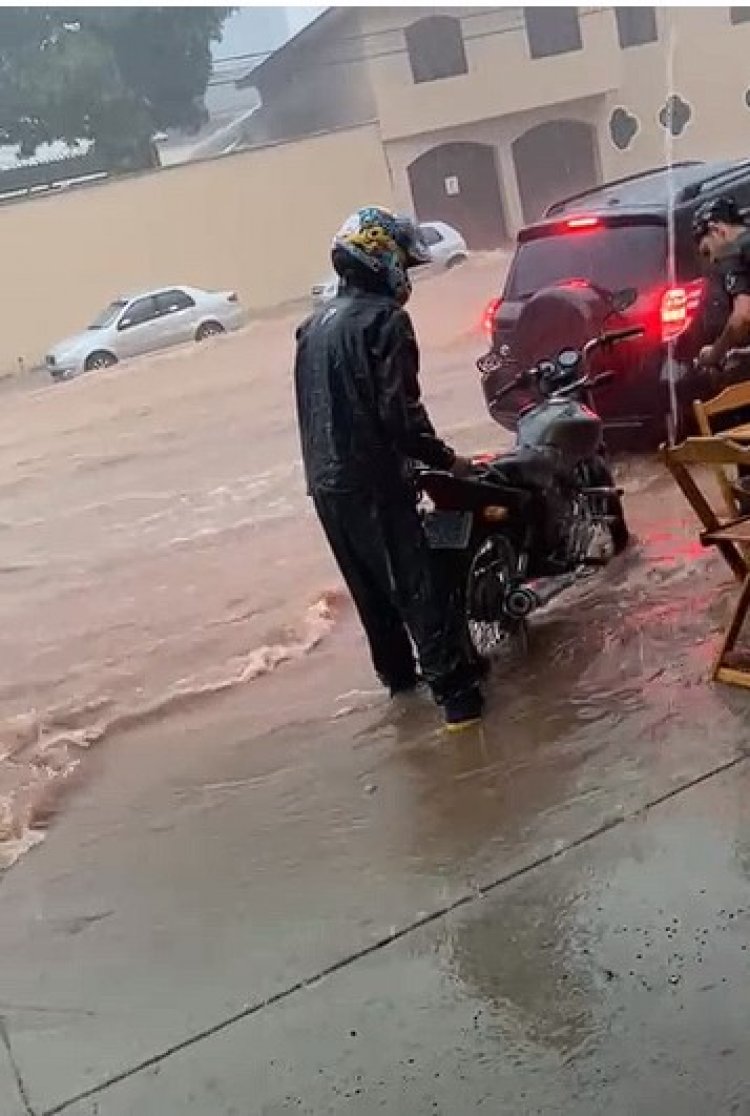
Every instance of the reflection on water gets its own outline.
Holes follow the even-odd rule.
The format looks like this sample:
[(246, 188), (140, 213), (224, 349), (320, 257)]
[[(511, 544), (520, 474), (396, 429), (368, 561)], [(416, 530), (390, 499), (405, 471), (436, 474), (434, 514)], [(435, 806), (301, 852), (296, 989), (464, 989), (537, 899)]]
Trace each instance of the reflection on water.
[[(745, 990), (749, 966), (750, 892), (745, 866), (733, 856), (735, 842), (745, 845), (748, 820), (744, 808), (749, 780), (733, 775), (696, 799), (665, 809), (646, 826), (635, 822), (540, 873), (531, 873), (462, 917), (453, 917), (435, 946), (438, 964), (476, 1004), (482, 1032), (496, 1033), (503, 1058), (518, 1067), (517, 1088), (529, 1088), (536, 1104), (555, 1095), (559, 1104), (579, 1102), (581, 1112), (603, 1111), (608, 1099), (617, 1099), (620, 1111), (633, 1111), (678, 1111), (680, 1091), (698, 1088), (703, 1101), (742, 1095), (746, 1051), (743, 1047)], [(535, 1072), (551, 1054), (557, 1058), (557, 1073), (536, 1078)], [(663, 1090), (667, 1108), (652, 1107)], [(721, 1106), (710, 1111), (741, 1111)]]

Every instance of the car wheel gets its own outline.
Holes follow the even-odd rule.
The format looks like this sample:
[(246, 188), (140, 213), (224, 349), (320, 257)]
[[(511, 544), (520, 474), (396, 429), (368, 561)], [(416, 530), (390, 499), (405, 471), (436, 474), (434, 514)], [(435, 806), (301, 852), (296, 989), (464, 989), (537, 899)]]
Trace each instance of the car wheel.
[(446, 263), (446, 270), (451, 270), (466, 262), (467, 258), (464, 254), (460, 254), (450, 258)]
[(117, 363), (117, 359), (111, 352), (105, 351), (98, 351), (89, 355), (86, 360), (84, 367), (86, 371), (99, 371), (111, 367)]
[(212, 337), (225, 333), (225, 328), (218, 322), (212, 321), (201, 323), (196, 333), (196, 341), (200, 342)]

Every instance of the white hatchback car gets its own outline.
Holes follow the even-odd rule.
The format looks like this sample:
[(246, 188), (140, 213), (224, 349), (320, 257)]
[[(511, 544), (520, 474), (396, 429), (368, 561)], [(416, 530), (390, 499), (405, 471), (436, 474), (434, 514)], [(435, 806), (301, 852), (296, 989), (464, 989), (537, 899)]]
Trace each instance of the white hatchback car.
[(177, 344), (204, 340), (212, 336), (239, 329), (247, 323), (247, 315), (234, 292), (209, 292), (186, 286), (164, 288), (113, 301), (92, 323), (87, 329), (59, 343), (50, 349), (45, 359), (47, 369), (54, 380), (69, 379), (83, 372), (107, 368), (121, 360), (148, 353)]
[[(416, 268), (413, 274), (419, 277), (452, 268), (466, 261), (468, 254), (467, 244), (462, 235), (456, 230), (443, 222), (421, 222), (418, 227), (424, 242), (430, 250), (431, 263), (423, 267)], [(332, 273), (326, 281), (313, 287), (311, 293), (315, 304), (324, 303), (335, 297), (338, 287), (338, 277)]]

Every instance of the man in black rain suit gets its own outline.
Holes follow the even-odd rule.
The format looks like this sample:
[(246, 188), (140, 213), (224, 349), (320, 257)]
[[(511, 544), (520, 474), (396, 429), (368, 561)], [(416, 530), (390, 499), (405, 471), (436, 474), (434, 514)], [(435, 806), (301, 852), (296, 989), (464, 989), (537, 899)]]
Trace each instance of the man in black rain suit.
[(333, 242), (332, 261), (340, 280), (338, 295), (298, 329), (295, 375), (298, 420), (308, 489), (330, 546), (349, 589), (368, 638), (372, 659), (378, 676), (394, 695), (416, 688), (420, 672), (443, 711), (448, 729), (462, 729), (480, 720), (483, 705), (478, 666), (468, 650), (462, 621), (435, 584), (427, 543), (416, 508), (415, 490), (409, 478), (410, 460), (465, 476), (471, 466), (438, 438), (420, 398), (418, 348), (410, 318), (404, 307), (412, 291), (408, 269), (430, 259), (413, 223), (375, 206), (359, 210), (346, 222)]

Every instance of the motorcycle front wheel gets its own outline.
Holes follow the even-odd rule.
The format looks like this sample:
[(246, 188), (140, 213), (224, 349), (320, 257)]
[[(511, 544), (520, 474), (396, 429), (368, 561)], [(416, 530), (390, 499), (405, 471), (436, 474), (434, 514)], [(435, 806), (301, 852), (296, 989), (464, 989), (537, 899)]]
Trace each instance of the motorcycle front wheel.
[[(614, 554), (618, 555), (624, 552), (631, 540), (621, 496), (615, 492), (605, 498), (604, 513), (609, 521), (608, 525), (611, 536)], [(608, 488), (616, 488), (616, 483), (610, 468), (604, 459), (600, 457), (586, 465), (587, 473), (587, 483), (593, 487)]]

